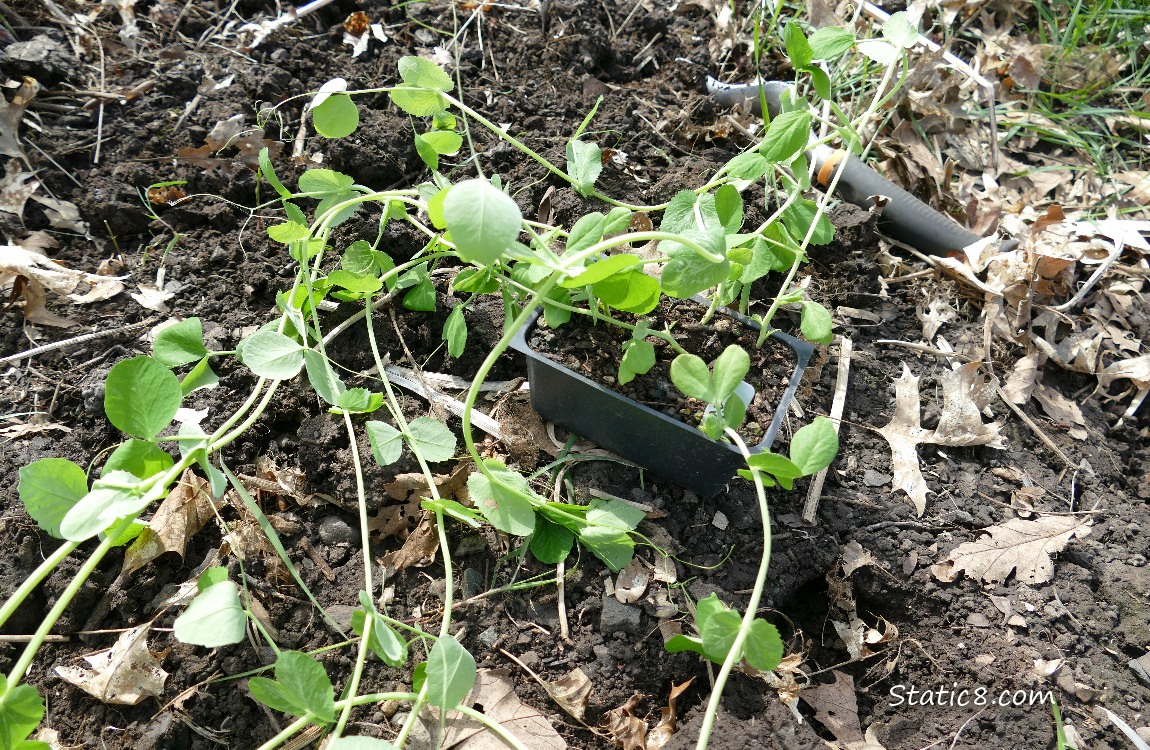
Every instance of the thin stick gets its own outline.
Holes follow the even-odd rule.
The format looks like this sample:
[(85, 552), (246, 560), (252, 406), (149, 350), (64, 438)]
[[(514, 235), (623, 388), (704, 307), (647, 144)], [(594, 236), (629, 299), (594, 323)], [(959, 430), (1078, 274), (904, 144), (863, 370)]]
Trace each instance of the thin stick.
[(565, 597), (565, 560), (561, 560), (557, 565), (556, 570), (557, 600), (559, 622), (561, 639), (566, 642), (570, 640)]
[(1067, 467), (1073, 467), (1074, 465), (1071, 461), (1059, 448), (1050, 437), (1045, 434), (1038, 425), (1023, 412), (1020, 407), (1013, 402), (1004, 392), (997, 382), (994, 382), (995, 389), (997, 394), (1001, 399), (1035, 434)]
[[(850, 368), (850, 362), (853, 345), (852, 340), (844, 336), (841, 339), (835, 390), (829, 415), (837, 435), (839, 430), (844, 409)], [(803, 521), (809, 525), (814, 525), (825, 480), (830, 467), (825, 467), (816, 474), (809, 488), (802, 515)]]
[(55, 350), (72, 347), (86, 342), (112, 334), (120, 333), (156, 323), (159, 318), (153, 318), (137, 323), (82, 335), (74, 338), (43, 345), (27, 351), (9, 355), (0, 359), (0, 365), (32, 357)]

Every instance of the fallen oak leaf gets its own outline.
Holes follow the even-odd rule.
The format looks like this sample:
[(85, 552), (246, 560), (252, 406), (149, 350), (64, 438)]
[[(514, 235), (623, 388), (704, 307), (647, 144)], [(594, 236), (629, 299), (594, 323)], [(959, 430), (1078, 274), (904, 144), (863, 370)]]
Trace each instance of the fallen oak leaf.
[(137, 705), (148, 697), (160, 697), (168, 674), (148, 650), (146, 636), (150, 628), (150, 622), (127, 631), (120, 635), (113, 647), (83, 657), (90, 667), (57, 667), (55, 671), (62, 678), (105, 703), (124, 705)]
[(125, 553), (121, 576), (127, 576), (167, 552), (174, 552), (183, 559), (187, 541), (201, 530), (214, 513), (209, 483), (189, 470), (185, 470), (180, 480), (160, 505), (150, 522), (149, 527), (143, 530)]
[(591, 681), (580, 668), (575, 668), (558, 680), (550, 682), (546, 681), (540, 681), (550, 697), (566, 712), (582, 724), (584, 720), (587, 706), (592, 689)]
[(641, 695), (635, 694), (622, 705), (607, 712), (603, 717), (599, 726), (606, 732), (613, 742), (625, 750), (646, 750), (646, 744), (648, 728), (645, 722), (632, 713), (641, 699)]
[(924, 441), (934, 444), (952, 446), (968, 446), (979, 445), (997, 448), (1005, 447), (1000, 432), (1001, 426), (997, 422), (983, 423), (981, 414), (995, 394), (994, 384), (980, 374), (981, 362), (970, 362), (945, 373), (940, 377), (944, 400), (937, 427)]
[(677, 723), (677, 703), (680, 696), (693, 684), (693, 677), (678, 685), (672, 684), (668, 698), (668, 705), (660, 709), (660, 719), (656, 726), (649, 732), (646, 746), (647, 750), (658, 750), (666, 745), (676, 731)]
[(925, 442), (930, 432), (921, 426), (919, 387), (919, 378), (913, 375), (904, 362), (902, 376), (895, 381), (895, 412), (890, 422), (878, 431), (890, 445), (894, 472), (893, 489), (903, 489), (920, 517), (925, 510), (926, 496), (929, 491), (920, 469), (917, 444)]
[[(480, 710), (488, 719), (501, 725), (525, 746), (534, 750), (565, 750), (567, 744), (541, 712), (519, 700), (507, 669), (483, 669), (478, 671), (476, 683), (461, 705), (470, 706)], [(502, 740), (469, 717), (457, 716), (448, 720), (442, 741), (434, 744), (447, 750), (501, 750), (506, 747)], [(433, 739), (438, 730), (439, 718), (429, 709), (426, 714)]]
[(834, 735), (835, 739), (841, 746), (850, 747), (865, 740), (859, 719), (856, 693), (852, 675), (836, 670), (832, 670), (835, 682), (804, 688), (798, 696), (815, 710), (815, 719)]
[(1003, 582), (1013, 571), (1017, 580), (1032, 585), (1050, 580), (1053, 575), (1052, 555), (1061, 551), (1072, 538), (1089, 535), (1091, 522), (1090, 517), (1044, 515), (1034, 520), (1014, 518), (1002, 524), (984, 529), (987, 535), (975, 541), (963, 543), (950, 552), (945, 560), (931, 567), (932, 574), (941, 582), (953, 582), (961, 572), (991, 584)]

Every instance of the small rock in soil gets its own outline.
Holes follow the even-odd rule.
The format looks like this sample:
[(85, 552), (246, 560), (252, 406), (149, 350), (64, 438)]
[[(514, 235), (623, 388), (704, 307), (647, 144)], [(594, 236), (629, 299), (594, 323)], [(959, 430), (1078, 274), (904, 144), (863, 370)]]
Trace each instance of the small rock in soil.
[(332, 619), (337, 624), (344, 630), (349, 630), (351, 627), (352, 614), (356, 608), (350, 605), (333, 605), (326, 609), (327, 613)]
[(602, 601), (602, 608), (600, 618), (600, 632), (605, 635), (621, 632), (633, 635), (639, 633), (641, 614), (641, 610), (634, 606), (621, 603), (613, 596), (604, 594)]
[(493, 626), (481, 632), (478, 636), (480, 642), (493, 649), (500, 639), (499, 631)]
[(320, 538), (325, 544), (333, 545), (341, 543), (353, 543), (357, 537), (356, 531), (344, 520), (335, 516), (329, 516), (320, 521), (318, 530)]
[(0, 56), (0, 68), (13, 77), (31, 76), (44, 85), (50, 85), (69, 78), (74, 71), (72, 57), (64, 45), (48, 36), (41, 34), (26, 42), (16, 42), (5, 48)]
[(469, 599), (479, 595), (483, 590), (484, 581), (482, 573), (478, 570), (473, 568), (468, 568), (464, 570), (462, 578), (462, 598)]
[(866, 486), (873, 487), (883, 486), (891, 481), (892, 477), (889, 475), (869, 469), (864, 471), (863, 481)]

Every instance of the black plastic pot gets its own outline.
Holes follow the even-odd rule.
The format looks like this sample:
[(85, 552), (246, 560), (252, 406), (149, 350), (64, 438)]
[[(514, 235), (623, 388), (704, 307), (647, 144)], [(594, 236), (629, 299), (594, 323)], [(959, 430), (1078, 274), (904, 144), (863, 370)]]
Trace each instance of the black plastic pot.
[[(542, 417), (631, 461), (706, 497), (712, 496), (722, 489), (745, 463), (737, 448), (727, 443), (712, 441), (701, 431), (620, 394), (575, 372), (532, 349), (528, 343), (539, 318), (537, 313), (512, 341), (511, 346), (526, 355), (532, 406)], [(813, 350), (813, 345), (777, 331), (772, 337), (789, 347), (795, 353), (795, 367), (762, 441), (751, 448), (752, 452), (764, 451), (772, 445)], [(727, 313), (750, 329), (759, 330), (758, 325), (740, 315)]]

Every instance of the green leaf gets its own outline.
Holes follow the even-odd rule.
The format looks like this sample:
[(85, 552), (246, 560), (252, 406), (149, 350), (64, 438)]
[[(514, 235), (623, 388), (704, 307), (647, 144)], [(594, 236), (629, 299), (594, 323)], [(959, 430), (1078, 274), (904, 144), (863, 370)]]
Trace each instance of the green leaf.
[(504, 464), (495, 460), (486, 460), (485, 465), (492, 478), (480, 471), (473, 472), (468, 479), (469, 492), (476, 507), (496, 529), (515, 536), (526, 536), (535, 529), (535, 513), (527, 480), (517, 472), (507, 470)]
[(452, 91), (454, 85), (451, 76), (440, 66), (428, 59), (416, 56), (403, 56), (398, 62), (398, 70), (404, 83), (412, 86), (446, 92)]
[(642, 315), (651, 312), (659, 303), (661, 287), (658, 279), (638, 270), (614, 275), (594, 285), (593, 290), (603, 303), (622, 311)]
[(437, 639), (428, 657), (426, 672), (426, 690), (429, 703), (433, 706), (444, 710), (454, 708), (468, 695), (475, 683), (477, 676), (475, 659), (450, 634)]
[(812, 49), (806, 37), (800, 27), (792, 21), (785, 25), (783, 36), (786, 52), (796, 70), (802, 70), (810, 66), (812, 59)]
[(572, 254), (593, 246), (602, 240), (605, 233), (606, 218), (601, 212), (591, 212), (581, 217), (572, 227), (569, 233), (566, 244), (566, 252)]
[(801, 322), (800, 327), (803, 336), (813, 343), (829, 344), (833, 339), (833, 322), (831, 314), (825, 307), (814, 301), (804, 300), (802, 304)]
[(341, 269), (355, 275), (379, 275), (382, 271), (376, 253), (369, 242), (365, 240), (357, 240), (347, 247), (340, 259)]
[[(730, 262), (726, 260), (716, 263), (699, 256), (694, 252), (680, 245), (667, 252), (671, 259), (664, 267), (661, 279), (663, 292), (668, 296), (676, 298), (688, 298), (720, 284), (728, 278), (730, 271)], [(701, 239), (701, 233), (691, 230), (683, 235), (696, 235), (693, 239)], [(722, 232), (721, 228), (716, 231)]]
[(743, 200), (737, 188), (729, 183), (720, 187), (714, 194), (715, 209), (720, 222), (727, 233), (732, 234), (738, 233), (741, 228), (744, 214), (743, 209)]
[(157, 334), (153, 344), (153, 356), (156, 360), (169, 367), (178, 367), (200, 359), (209, 354), (203, 343), (202, 325), (200, 318), (189, 318), (164, 329)]
[(738, 613), (728, 609), (713, 614), (700, 629), (704, 655), (713, 662), (722, 663), (730, 651), (740, 626), (742, 618)]
[(456, 438), (454, 434), (443, 422), (429, 417), (418, 417), (409, 422), (409, 437), (413, 450), (420, 454), (427, 461), (432, 463), (450, 460), (455, 453), (456, 447)]
[(22, 750), (32, 744), (25, 740), (38, 727), (45, 714), (45, 705), (42, 698), (34, 687), (25, 684), (9, 687), (8, 678), (0, 674), (0, 748)]
[(696, 603), (695, 612), (695, 622), (696, 630), (700, 632), (715, 614), (729, 610), (729, 608), (721, 601), (715, 593), (712, 593)]
[[(788, 490), (792, 489), (794, 479), (804, 476), (804, 471), (787, 457), (765, 451), (753, 454), (747, 459), (750, 466), (775, 478), (781, 486)], [(750, 479), (749, 472), (740, 471), (740, 474)]]
[(198, 592), (202, 592), (214, 585), (228, 580), (228, 572), (226, 567), (210, 567), (204, 570), (197, 579), (197, 588)]
[(402, 433), (387, 423), (372, 420), (365, 423), (365, 428), (376, 463), (380, 466), (387, 466), (398, 461), (402, 454)]
[(151, 440), (170, 424), (181, 404), (183, 395), (178, 378), (165, 366), (151, 357), (141, 355), (118, 363), (111, 370), (106, 379), (104, 403), (106, 415), (111, 423), (124, 432), (135, 437)]
[(715, 399), (715, 385), (710, 371), (704, 360), (696, 355), (688, 353), (678, 355), (672, 362), (670, 369), (671, 379), (676, 388), (689, 397), (712, 404)]
[(83, 541), (105, 530), (120, 518), (138, 513), (158, 496), (159, 488), (154, 488), (151, 493), (145, 494), (138, 490), (139, 480), (127, 471), (113, 471), (95, 481), (90, 491), (68, 510), (60, 522), (60, 533), (63, 538), (73, 541)]
[(811, 134), (811, 114), (804, 110), (783, 112), (772, 120), (763, 138), (760, 153), (767, 161), (772, 163), (785, 162), (805, 149)]
[(543, 300), (544, 305), (543, 312), (544, 318), (548, 326), (553, 329), (557, 328), (567, 323), (571, 318), (573, 314), (571, 310), (558, 307), (550, 302), (568, 305), (572, 304), (571, 294), (565, 289), (557, 286), (551, 288)]
[(306, 349), (303, 353), (307, 377), (311, 386), (324, 401), (333, 406), (337, 404), (340, 394), (346, 391), (346, 387), (323, 354), (313, 349)]
[(471, 508), (465, 506), (454, 500), (441, 498), (437, 500), (423, 499), (420, 504), (423, 509), (435, 512), (441, 512), (448, 516), (457, 520), (472, 528), (478, 528), (482, 526), (483, 516)]
[(229, 580), (224, 580), (204, 588), (173, 623), (174, 634), (179, 641), (188, 644), (212, 648), (238, 643), (243, 640), (246, 626), (246, 616), (240, 600), (237, 584)]
[(536, 559), (545, 564), (554, 565), (564, 561), (570, 553), (574, 542), (574, 535), (572, 531), (543, 517), (538, 517), (536, 521), (535, 528), (530, 540), (529, 549)]
[(256, 699), (274, 709), (300, 717), (309, 715), (327, 724), (335, 721), (334, 691), (330, 680), (322, 665), (306, 654), (296, 651), (284, 651), (279, 654), (275, 667), (276, 681), (258, 677), (249, 678), (249, 689)]
[[(372, 628), (368, 636), (368, 647), (386, 664), (393, 667), (401, 667), (406, 663), (408, 654), (408, 646), (393, 628), (389, 625), (376, 612), (372, 619)], [(357, 635), (363, 636), (367, 615), (364, 610), (357, 609), (352, 612), (351, 627)]]
[[(799, 199), (791, 204), (781, 215), (781, 220), (789, 232), (800, 241), (805, 237), (818, 211), (818, 206), (813, 200)], [(811, 244), (822, 245), (829, 243), (834, 237), (834, 226), (823, 212), (819, 217), (817, 225), (811, 239)]]
[(27, 512), (45, 532), (56, 538), (61, 538), (60, 523), (69, 510), (88, 493), (87, 476), (82, 468), (69, 460), (58, 458), (44, 458), (20, 468), (18, 474), (18, 494)]
[(414, 134), (414, 143), (417, 153), (428, 168), (434, 172), (439, 170), (439, 154), (429, 142), (420, 134)]
[(406, 309), (414, 311), (433, 312), (436, 308), (436, 292), (434, 284), (430, 277), (425, 277), (405, 294), (402, 301), (402, 305)]
[(341, 138), (351, 134), (357, 129), (359, 122), (359, 114), (358, 109), (351, 97), (344, 93), (332, 93), (312, 112), (313, 123), (317, 131), (326, 138), (333, 139)]
[(659, 230), (675, 233), (680, 233), (686, 230), (698, 228), (694, 213), (694, 206), (699, 197), (692, 190), (681, 190), (673, 197), (664, 211)]
[(585, 518), (588, 524), (600, 526), (625, 532), (634, 530), (645, 517), (645, 511), (620, 500), (610, 500), (594, 499), (588, 504)]
[(209, 357), (204, 357), (187, 373), (181, 381), (181, 390), (184, 397), (197, 390), (214, 388), (218, 385), (219, 379), (215, 372), (211, 369)]
[(485, 180), (472, 179), (458, 183), (450, 189), (444, 201), (444, 218), (460, 257), (466, 262), (488, 266), (498, 260), (515, 241), (519, 234), (522, 215), (518, 206), (510, 197)]
[(287, 336), (272, 330), (261, 330), (246, 338), (239, 346), (238, 354), (242, 362), (258, 376), (275, 380), (287, 380), (298, 374), (304, 363), (304, 347)]
[(820, 416), (797, 431), (792, 438), (790, 446), (791, 459), (804, 475), (811, 475), (827, 467), (833, 462), (839, 447), (838, 435), (831, 420)]
[(908, 49), (917, 43), (919, 36), (918, 30), (914, 24), (910, 22), (908, 14), (904, 11), (900, 11), (891, 15), (883, 24), (881, 30), (885, 39), (895, 46), (902, 49)]
[(712, 366), (713, 374), (713, 396), (712, 403), (721, 404), (731, 395), (746, 376), (749, 369), (750, 361), (748, 353), (738, 345), (730, 345), (717, 357)]
[(634, 555), (634, 541), (627, 533), (618, 531), (608, 527), (594, 525), (579, 530), (578, 535), (581, 543), (614, 572), (620, 571), (630, 563)]
[(334, 285), (353, 292), (362, 293), (374, 293), (382, 289), (383, 284), (379, 277), (374, 275), (353, 273), (345, 270), (333, 270), (327, 276), (328, 281)]
[(630, 223), (633, 217), (633, 212), (629, 209), (622, 207), (614, 207), (609, 212), (604, 221), (604, 235), (609, 235), (625, 231), (629, 228)]
[(293, 222), (287, 222), (267, 227), (267, 233), (272, 240), (285, 244), (307, 240), (310, 236), (310, 232), (309, 227), (305, 224)]
[(775, 669), (781, 662), (784, 650), (784, 644), (777, 629), (771, 624), (761, 619), (757, 618), (752, 621), (749, 633), (744, 645), (744, 658), (751, 667), (762, 672), (767, 672)]
[(389, 92), (389, 96), (396, 105), (405, 112), (416, 117), (422, 117), (442, 114), (446, 109), (446, 102), (438, 91), (417, 88), (408, 84), (404, 84), (393, 89)]
[(454, 358), (459, 358), (465, 350), (468, 332), (467, 325), (464, 315), (464, 306), (457, 303), (448, 316), (443, 327), (442, 338), (447, 344), (447, 349), (450, 356)]
[[(821, 98), (825, 100), (831, 98), (831, 80), (828, 74), (820, 68), (816, 67), (811, 67), (807, 71), (811, 79), (812, 86), (816, 94)], [(803, 175), (808, 174), (805, 165), (802, 170)]]
[(656, 360), (654, 347), (650, 342), (633, 339), (625, 344), (624, 354), (620, 362), (618, 377), (619, 384), (624, 385), (632, 381), (636, 375), (646, 374), (654, 365)]
[(849, 28), (828, 26), (816, 30), (811, 36), (808, 41), (812, 51), (813, 59), (832, 61), (836, 59), (846, 52), (853, 46), (855, 39), (853, 32)]
[(384, 395), (380, 393), (374, 393), (365, 388), (351, 388), (337, 395), (335, 407), (349, 413), (368, 413), (376, 411), (383, 405)]
[(269, 149), (265, 146), (260, 149), (258, 156), (259, 171), (279, 196), (285, 200), (291, 198), (291, 193), (284, 187), (276, 174), (270, 159)]
[(439, 155), (454, 155), (459, 151), (463, 144), (462, 137), (456, 132), (449, 130), (433, 130), (422, 135), (423, 141), (427, 144)]
[(750, 151), (738, 155), (729, 161), (726, 166), (726, 172), (734, 178), (754, 181), (763, 178), (771, 164), (757, 151)]
[(681, 634), (677, 634), (665, 642), (664, 647), (667, 652), (673, 653), (689, 651), (703, 655), (703, 648), (702, 641), (698, 638)]
[(767, 239), (756, 237), (752, 244), (752, 259), (744, 268), (740, 280), (744, 284), (750, 284), (774, 271), (788, 271), (792, 266), (796, 256), (797, 247), (789, 234), (775, 223), (765, 228), (763, 232)]
[(456, 276), (452, 283), (452, 288), (458, 292), (481, 294), (489, 294), (499, 289), (499, 282), (491, 269), (482, 268), (464, 268)]
[(596, 260), (577, 275), (560, 281), (560, 286), (567, 288), (575, 288), (595, 284), (613, 275), (626, 270), (642, 266), (643, 260), (637, 256), (623, 253)]
[(113, 471), (126, 471), (141, 479), (160, 474), (170, 468), (174, 463), (173, 457), (153, 442), (135, 439), (130, 439), (117, 447), (108, 458), (101, 473), (105, 475)]
[(341, 194), (349, 191), (354, 186), (354, 177), (326, 168), (315, 168), (307, 170), (300, 175), (298, 182), (299, 192), (311, 194), (315, 197), (321, 197), (327, 194)]
[(602, 172), (602, 156), (600, 147), (596, 144), (574, 139), (569, 141), (566, 146), (566, 154), (567, 160), (566, 171), (573, 181), (578, 192), (586, 197), (594, 190), (594, 184)]

